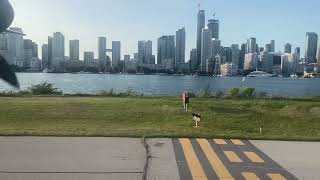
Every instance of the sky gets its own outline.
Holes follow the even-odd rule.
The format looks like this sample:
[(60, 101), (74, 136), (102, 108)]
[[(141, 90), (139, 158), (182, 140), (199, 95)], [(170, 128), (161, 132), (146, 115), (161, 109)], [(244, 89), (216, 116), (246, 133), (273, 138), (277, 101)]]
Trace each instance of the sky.
[[(12, 26), (17, 27), (21, 27), (26, 35), (25, 39), (31, 39), (39, 44), (39, 53), (41, 56), (41, 45), (47, 43), (47, 37), (55, 32), (61, 32), (65, 35), (66, 41), (66, 55), (69, 56), (69, 40), (74, 39), (80, 39), (80, 58), (83, 58), (83, 51), (94, 51), (97, 59), (98, 36), (107, 36), (107, 48), (111, 48), (112, 41), (121, 41), (122, 55), (127, 54), (133, 55), (137, 50), (139, 40), (153, 40), (153, 51), (156, 56), (157, 49), (157, 39), (163, 35), (175, 35), (176, 30), (182, 27), (186, 28), (186, 60), (189, 60), (189, 53), (191, 49), (196, 47), (196, 32), (197, 22), (198, 0), (77, 0), (9, 0), (12, 4), (15, 10), (15, 19)], [(291, 43), (293, 47), (301, 47), (303, 53), (304, 51), (306, 32), (315, 32), (320, 34), (320, 25), (319, 21), (320, 13), (319, 8), (320, 4), (320, 0), (263, 0), (201, 0), (201, 9), (206, 10), (206, 22), (215, 13), (220, 22), (220, 37), (223, 46), (227, 46), (244, 43), (249, 37), (256, 37), (259, 45), (264, 47), (272, 39), (276, 40), (276, 51), (283, 51), (285, 43)]]

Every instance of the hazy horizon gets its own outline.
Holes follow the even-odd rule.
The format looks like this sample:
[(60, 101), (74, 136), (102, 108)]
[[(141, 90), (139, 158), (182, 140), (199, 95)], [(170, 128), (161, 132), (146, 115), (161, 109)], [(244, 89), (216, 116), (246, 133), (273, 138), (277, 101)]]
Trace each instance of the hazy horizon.
[[(39, 46), (39, 55), (41, 58), (41, 45), (47, 42), (47, 38), (54, 32), (60, 31), (65, 35), (66, 51), (66, 55), (69, 56), (69, 40), (74, 39), (80, 39), (80, 58), (83, 59), (83, 51), (94, 51), (97, 58), (97, 38), (100, 36), (107, 36), (107, 48), (111, 48), (111, 41), (121, 41), (121, 59), (125, 53), (132, 56), (137, 50), (137, 42), (140, 40), (153, 40), (153, 51), (156, 56), (157, 48), (157, 38), (163, 35), (175, 35), (176, 30), (182, 27), (186, 27), (186, 60), (189, 60), (189, 53), (191, 49), (196, 47), (196, 36), (198, 1), (194, 0), (176, 0), (173, 2), (169, 0), (155, 1), (157, 0), (140, 0), (136, 1), (128, 0), (91, 0), (89, 4), (88, 1), (74, 0), (27, 0), (9, 0), (12, 2), (16, 15), (12, 26), (21, 27), (27, 35), (25, 38), (35, 41)], [(293, 48), (300, 47), (304, 56), (305, 36), (305, 32), (315, 32), (319, 34), (320, 24), (316, 23), (320, 14), (317, 8), (320, 2), (313, 0), (301, 1), (281, 0), (274, 3), (251, 0), (244, 1), (238, 0), (229, 1), (203, 0), (200, 8), (206, 10), (206, 22), (215, 12), (220, 22), (220, 37), (223, 46), (227, 46), (244, 43), (250, 37), (256, 37), (260, 46), (263, 46), (272, 39), (276, 40), (276, 51), (283, 51), (285, 43), (289, 42)]]

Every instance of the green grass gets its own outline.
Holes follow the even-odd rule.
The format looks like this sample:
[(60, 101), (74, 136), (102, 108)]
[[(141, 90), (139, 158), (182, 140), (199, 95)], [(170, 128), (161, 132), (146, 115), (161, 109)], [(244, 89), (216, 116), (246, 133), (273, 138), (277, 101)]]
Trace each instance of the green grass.
[[(190, 137), (223, 138), (262, 139), (295, 140), (299, 140), (320, 141), (320, 101), (312, 100), (259, 100), (253, 99), (249, 100), (241, 99), (191, 99), (190, 112), (184, 113), (180, 99), (171, 97), (154, 98), (148, 97), (127, 97), (129, 98), (103, 97), (34, 97), (14, 98), (2, 97), (0, 100), (0, 135), (10, 136), (11, 135), (20, 136), (24, 135), (29, 136), (108, 136), (131, 137)], [(191, 112), (199, 112), (203, 116), (200, 128), (194, 128)], [(259, 127), (261, 123), (263, 130), (261, 136), (259, 133)]]

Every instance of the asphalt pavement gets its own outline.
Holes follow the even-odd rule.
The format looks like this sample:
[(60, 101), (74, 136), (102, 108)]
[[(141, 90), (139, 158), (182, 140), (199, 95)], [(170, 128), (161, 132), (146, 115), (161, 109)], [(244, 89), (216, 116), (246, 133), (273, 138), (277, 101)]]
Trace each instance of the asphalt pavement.
[(7, 180), (82, 180), (88, 179), (93, 180), (150, 180), (190, 180), (194, 179), (205, 180), (217, 179), (272, 180), (293, 180), (298, 179), (315, 180), (320, 179), (320, 155), (320, 143), (314, 142), (255, 141), (232, 139), (188, 139), (184, 138), (176, 139), (152, 139), (126, 138), (54, 137), (0, 137), (0, 180)]

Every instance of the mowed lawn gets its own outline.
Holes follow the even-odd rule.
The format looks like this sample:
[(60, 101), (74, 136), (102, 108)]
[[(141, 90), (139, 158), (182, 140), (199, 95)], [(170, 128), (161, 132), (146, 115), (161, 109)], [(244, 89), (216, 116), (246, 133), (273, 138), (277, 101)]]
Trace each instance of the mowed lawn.
[[(320, 102), (309, 100), (238, 100), (216, 99), (191, 99), (190, 112), (184, 112), (180, 99), (176, 98), (149, 98), (145, 97), (141, 98), (137, 97), (124, 98), (102, 97), (38, 97), (12, 98), (2, 97), (0, 100), (0, 135), (55, 136), (103, 136), (148, 137), (190, 137), (268, 139), (293, 140), (320, 140)], [(202, 114), (202, 120), (201, 127), (195, 129), (192, 119), (192, 112), (198, 112)], [(262, 124), (262, 134), (259, 133), (259, 128)]]

